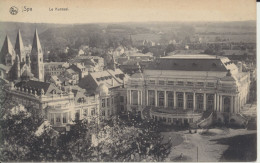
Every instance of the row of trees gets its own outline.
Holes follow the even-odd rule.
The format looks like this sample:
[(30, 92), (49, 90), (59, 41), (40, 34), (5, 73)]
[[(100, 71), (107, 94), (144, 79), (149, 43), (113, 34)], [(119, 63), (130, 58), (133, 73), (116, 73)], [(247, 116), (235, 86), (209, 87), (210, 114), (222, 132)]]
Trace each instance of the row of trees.
[(71, 130), (65, 133), (59, 133), (51, 127), (48, 122), (43, 119), (38, 113), (29, 112), (26, 110), (21, 110), (13, 114), (10, 108), (10, 102), (1, 109), (0, 129), (1, 137), (1, 143), (0, 147), (1, 161), (146, 161), (162, 161), (167, 157), (171, 150), (171, 140), (165, 140), (158, 131), (158, 127), (152, 122), (138, 122), (133, 119), (130, 121), (126, 121), (116, 117), (109, 121), (103, 122), (102, 124), (90, 123), (86, 120), (75, 120), (75, 124), (71, 126)]

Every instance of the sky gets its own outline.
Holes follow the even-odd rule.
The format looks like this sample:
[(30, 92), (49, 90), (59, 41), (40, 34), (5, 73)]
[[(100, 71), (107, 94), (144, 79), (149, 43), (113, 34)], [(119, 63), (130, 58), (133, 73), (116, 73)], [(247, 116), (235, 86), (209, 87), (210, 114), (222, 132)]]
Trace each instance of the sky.
[[(256, 0), (0, 0), (0, 21), (24, 22), (39, 23), (61, 23), (65, 24), (74, 23), (95, 23), (124, 22), (138, 22), (161, 21), (165, 22), (174, 21), (233, 21), (256, 20)], [(8, 12), (12, 6), (18, 7), (18, 12), (16, 15), (12, 15)], [(68, 11), (55, 11), (55, 8), (68, 8)], [(24, 8), (31, 8), (32, 11), (23, 11)], [(53, 11), (49, 11), (52, 9), (53, 7)]]

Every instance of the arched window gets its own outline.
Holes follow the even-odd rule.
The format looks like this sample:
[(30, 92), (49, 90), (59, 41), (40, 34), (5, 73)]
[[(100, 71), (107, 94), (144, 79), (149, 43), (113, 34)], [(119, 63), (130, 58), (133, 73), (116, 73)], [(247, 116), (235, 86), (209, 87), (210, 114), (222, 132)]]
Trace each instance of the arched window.
[(193, 109), (193, 94), (188, 94), (187, 97), (187, 108), (191, 109), (192, 107)]
[(183, 93), (178, 93), (177, 97), (178, 101), (178, 106), (179, 108), (183, 108)]
[(165, 96), (164, 98), (164, 92), (163, 91), (159, 91), (158, 94), (158, 102), (159, 106), (164, 106), (164, 100)]
[(174, 101), (173, 100), (174, 96), (173, 98), (173, 92), (168, 92), (168, 98), (167, 96), (168, 100), (168, 107), (173, 107), (174, 105)]
[(197, 108), (199, 109), (203, 109), (203, 95), (202, 94), (198, 94), (197, 97)]
[(148, 93), (148, 105), (150, 106), (154, 106), (155, 104), (155, 91), (151, 90), (149, 90)]
[(136, 90), (132, 90), (131, 93), (131, 95), (132, 99), (131, 97), (132, 102), (131, 100), (132, 105), (138, 105), (138, 91)]

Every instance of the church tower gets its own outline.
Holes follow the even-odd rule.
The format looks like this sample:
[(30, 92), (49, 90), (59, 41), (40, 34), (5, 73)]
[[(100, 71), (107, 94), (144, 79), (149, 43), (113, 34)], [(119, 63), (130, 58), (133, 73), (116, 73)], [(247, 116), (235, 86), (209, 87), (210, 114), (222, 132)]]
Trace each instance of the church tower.
[(33, 40), (31, 55), (31, 72), (35, 75), (33, 76), (39, 79), (39, 81), (44, 81), (44, 70), (43, 57), (43, 53), (40, 42), (38, 35), (37, 29), (36, 28)]
[(21, 75), (20, 68), (20, 59), (18, 54), (17, 53), (14, 65), (14, 67), (15, 73), (14, 71), (15, 75), (14, 73), (14, 79), (17, 80), (19, 79)]
[(18, 30), (17, 37), (16, 36), (15, 51), (18, 56), (19, 54), (20, 62), (23, 63), (26, 61), (26, 56), (24, 48), (24, 46), (22, 38), (20, 31), (21, 30)]
[(6, 34), (6, 37), (0, 53), (1, 61), (1, 63), (7, 66), (12, 66), (14, 63), (16, 57), (15, 52), (12, 45), (10, 40), (8, 36)]

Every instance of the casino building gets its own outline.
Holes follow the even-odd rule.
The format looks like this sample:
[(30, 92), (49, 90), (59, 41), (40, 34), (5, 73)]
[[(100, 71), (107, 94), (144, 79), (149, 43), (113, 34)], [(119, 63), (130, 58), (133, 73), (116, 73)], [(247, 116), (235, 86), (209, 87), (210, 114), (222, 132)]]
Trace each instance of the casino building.
[(242, 72), (242, 64), (238, 62), (238, 66), (233, 63), (226, 57), (218, 57), (210, 55), (178, 55), (163, 57), (159, 58), (145, 68), (141, 74), (141, 71), (135, 74), (128, 80), (127, 87), (127, 110), (130, 112), (141, 115), (142, 118), (148, 117), (156, 120), (160, 120), (169, 124), (181, 124), (197, 122), (202, 119), (205, 112), (215, 113), (218, 121), (225, 122), (240, 120), (241, 118), (240, 112), (243, 106), (248, 100), (249, 96), (250, 76), (249, 72)]

